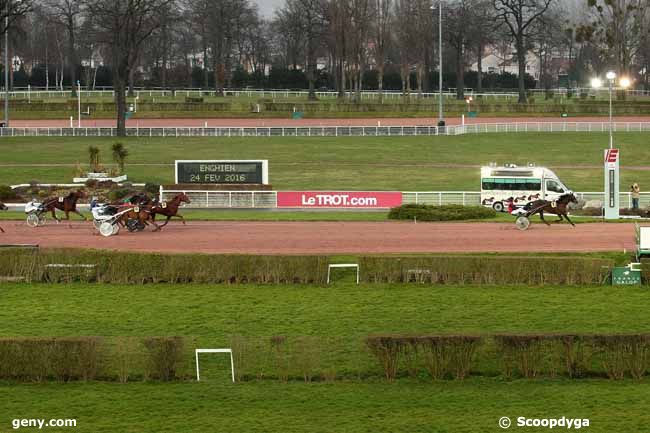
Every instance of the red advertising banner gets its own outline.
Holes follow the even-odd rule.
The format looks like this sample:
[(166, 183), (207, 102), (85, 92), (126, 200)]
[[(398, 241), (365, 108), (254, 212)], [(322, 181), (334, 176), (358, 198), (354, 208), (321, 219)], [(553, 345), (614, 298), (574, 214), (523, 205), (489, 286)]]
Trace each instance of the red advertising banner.
[(396, 207), (402, 205), (402, 192), (333, 192), (299, 191), (294, 191), (290, 192), (277, 192), (277, 207), (282, 208), (388, 208)]

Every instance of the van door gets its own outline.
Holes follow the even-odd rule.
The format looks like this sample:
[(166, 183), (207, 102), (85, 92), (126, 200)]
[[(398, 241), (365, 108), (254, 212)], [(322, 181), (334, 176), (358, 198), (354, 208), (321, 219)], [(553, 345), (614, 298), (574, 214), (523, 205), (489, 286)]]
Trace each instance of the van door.
[(551, 179), (545, 179), (545, 199), (550, 201), (558, 198), (566, 192), (562, 185), (559, 181)]

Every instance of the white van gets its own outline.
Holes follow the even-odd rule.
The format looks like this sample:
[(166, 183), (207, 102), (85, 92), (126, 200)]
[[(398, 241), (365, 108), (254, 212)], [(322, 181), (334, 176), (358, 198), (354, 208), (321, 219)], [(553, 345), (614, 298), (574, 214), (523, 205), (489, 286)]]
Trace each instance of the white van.
[(481, 205), (493, 207), (497, 212), (502, 212), (506, 207), (506, 202), (513, 197), (515, 206), (522, 206), (537, 199), (554, 200), (570, 191), (551, 169), (540, 167), (518, 167), (514, 165), (490, 166), (481, 168)]

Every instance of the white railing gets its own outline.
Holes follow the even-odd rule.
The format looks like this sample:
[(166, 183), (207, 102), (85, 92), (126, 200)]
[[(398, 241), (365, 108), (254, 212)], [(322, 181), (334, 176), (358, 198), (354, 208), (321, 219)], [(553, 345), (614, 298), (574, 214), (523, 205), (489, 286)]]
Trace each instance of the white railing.
[[(273, 127), (163, 127), (150, 128), (144, 127), (126, 127), (126, 136), (142, 137), (282, 137), (367, 136), (424, 136), (478, 134), (489, 133), (566, 132), (601, 133), (609, 130), (609, 123), (605, 122), (524, 122), (520, 123), (489, 123), (441, 127), (433, 126), (351, 126)], [(5, 137), (109, 137), (116, 136), (116, 127), (48, 128), (28, 128), (0, 128), (0, 136)], [(617, 132), (650, 132), (650, 122), (614, 122), (613, 129)]]
[[(447, 205), (453, 204), (469, 206), (481, 204), (481, 193), (474, 191), (433, 191), (431, 192), (403, 192), (403, 203), (408, 204)], [(604, 200), (604, 193), (600, 192), (576, 192), (575, 194), (578, 199), (588, 202), (598, 202), (602, 203)], [(620, 208), (632, 208), (632, 198), (630, 192), (621, 192), (619, 195)], [(646, 193), (641, 193), (640, 200), (640, 207), (644, 208), (650, 206), (650, 192)]]
[[(169, 200), (176, 194), (183, 192), (190, 197), (191, 203), (186, 207), (197, 208), (257, 208), (268, 209), (277, 207), (277, 191), (217, 191), (195, 190), (166, 190), (161, 187), (160, 198), (164, 200)], [(403, 192), (403, 204), (451, 205), (479, 206), (481, 202), (481, 193), (477, 191), (431, 191), (427, 192)], [(575, 192), (576, 198), (589, 202), (604, 202), (604, 192)], [(620, 192), (620, 208), (632, 208), (631, 192)], [(650, 206), (650, 192), (641, 193), (640, 204), (642, 208)]]
[(169, 200), (179, 193), (184, 193), (190, 198), (191, 202), (185, 206), (192, 208), (277, 208), (277, 192), (273, 191), (204, 191), (182, 190), (166, 190), (161, 187), (159, 199), (164, 200)]
[[(224, 95), (234, 97), (263, 98), (279, 99), (307, 98), (309, 92), (305, 90), (268, 89), (224, 89)], [(215, 94), (215, 89), (188, 88), (175, 90), (158, 88), (147, 89), (138, 88), (133, 92), (138, 97), (169, 97), (173, 95), (177, 97), (195, 97)], [(43, 88), (17, 88), (9, 93), (11, 99), (32, 99), (69, 98), (71, 94), (71, 89), (57, 90), (47, 90)], [(464, 94), (477, 98), (509, 99), (518, 98), (519, 92), (513, 89), (476, 91), (470, 88), (466, 88)], [(590, 88), (562, 88), (548, 90), (555, 96), (566, 97), (570, 91), (575, 99), (579, 99), (581, 94), (598, 95), (604, 95), (606, 91), (596, 91)], [(111, 87), (94, 90), (82, 88), (81, 93), (82, 97), (98, 97), (113, 98), (114, 92)], [(399, 99), (404, 97), (404, 93), (400, 90), (385, 90), (381, 93), (385, 99)], [(650, 91), (626, 89), (627, 95), (633, 97), (650, 97)], [(318, 98), (336, 98), (339, 94), (336, 90), (316, 91)], [(380, 92), (376, 90), (363, 90), (361, 94), (362, 99), (378, 99)], [(456, 98), (456, 91), (453, 87), (443, 91), (443, 96), (447, 98)], [(545, 95), (548, 91), (544, 89), (527, 89), (526, 92), (535, 95)], [(424, 98), (439, 98), (439, 92), (435, 91), (421, 93)], [(411, 98), (421, 96), (416, 90), (411, 90), (409, 94)], [(349, 97), (356, 92), (345, 91), (345, 95)]]

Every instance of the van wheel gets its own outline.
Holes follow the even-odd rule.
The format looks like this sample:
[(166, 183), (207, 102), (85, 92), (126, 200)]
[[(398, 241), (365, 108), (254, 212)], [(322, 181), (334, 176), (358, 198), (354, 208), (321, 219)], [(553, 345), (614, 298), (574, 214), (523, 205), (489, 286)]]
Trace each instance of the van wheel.
[(502, 202), (495, 202), (492, 207), (497, 212), (503, 212), (504, 210), (504, 206)]

